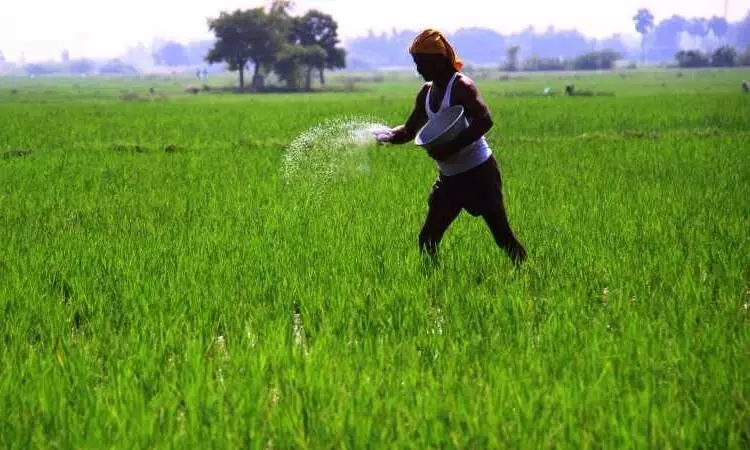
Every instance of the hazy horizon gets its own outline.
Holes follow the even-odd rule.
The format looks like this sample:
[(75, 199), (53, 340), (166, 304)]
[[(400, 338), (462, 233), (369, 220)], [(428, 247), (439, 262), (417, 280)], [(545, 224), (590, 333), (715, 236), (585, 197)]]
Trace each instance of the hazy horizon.
[[(95, 0), (71, 0), (62, 4), (50, 1), (15, 2), (0, 8), (0, 49), (8, 61), (18, 61), (23, 53), (26, 62), (59, 59), (62, 50), (67, 49), (72, 57), (109, 58), (121, 55), (129, 48), (141, 43), (148, 45), (155, 39), (173, 40), (184, 43), (213, 37), (206, 27), (206, 19), (224, 11), (268, 5), (270, 1), (217, 0), (210, 5), (197, 3), (186, 5), (174, 0), (151, 1), (133, 0), (125, 4), (107, 5)], [(687, 17), (724, 16), (724, 0), (712, 0), (685, 2), (677, 0), (625, 0), (609, 3), (592, 0), (570, 0), (564, 3), (545, 0), (527, 0), (508, 10), (501, 7), (487, 8), (488, 0), (463, 0), (461, 9), (446, 7), (441, 2), (381, 0), (377, 2), (361, 2), (350, 0), (296, 0), (295, 14), (316, 8), (331, 15), (338, 21), (340, 37), (344, 40), (366, 35), (371, 30), (376, 33), (398, 29), (419, 29), (432, 26), (448, 32), (465, 27), (490, 28), (506, 34), (520, 31), (530, 26), (541, 32), (550, 26), (560, 29), (577, 29), (586, 36), (600, 38), (619, 33), (635, 35), (632, 17), (639, 8), (649, 8), (657, 21), (675, 14)], [(729, 0), (728, 21), (739, 21), (750, 9), (750, 0)]]

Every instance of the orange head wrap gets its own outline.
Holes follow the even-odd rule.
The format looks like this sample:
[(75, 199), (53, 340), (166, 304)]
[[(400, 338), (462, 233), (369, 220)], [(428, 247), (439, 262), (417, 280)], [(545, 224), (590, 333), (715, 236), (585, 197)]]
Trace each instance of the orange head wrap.
[(426, 29), (415, 38), (409, 50), (411, 56), (418, 53), (429, 54), (440, 54), (446, 57), (457, 71), (461, 71), (463, 67), (463, 63), (458, 57), (454, 49), (442, 33), (434, 29)]

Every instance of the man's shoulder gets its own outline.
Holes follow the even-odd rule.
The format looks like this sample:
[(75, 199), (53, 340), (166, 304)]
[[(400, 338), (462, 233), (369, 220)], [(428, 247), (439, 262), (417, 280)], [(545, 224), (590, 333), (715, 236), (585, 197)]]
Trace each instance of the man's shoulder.
[(476, 90), (476, 85), (473, 79), (471, 78), (467, 75), (461, 72), (457, 78), (456, 86), (457, 85), (461, 87), (468, 88), (472, 90)]
[(469, 77), (463, 74), (459, 75), (453, 87), (455, 98), (467, 99), (468, 98), (476, 98), (480, 95), (477, 87), (474, 81)]
[(432, 85), (432, 83), (430, 82), (425, 82), (421, 88), (417, 95), (417, 99), (420, 99), (426, 97), (427, 93)]

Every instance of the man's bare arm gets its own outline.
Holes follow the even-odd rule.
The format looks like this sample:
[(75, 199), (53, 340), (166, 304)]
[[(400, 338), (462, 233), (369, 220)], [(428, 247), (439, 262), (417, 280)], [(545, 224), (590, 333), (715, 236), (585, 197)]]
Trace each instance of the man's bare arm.
[(386, 142), (393, 144), (403, 144), (413, 140), (421, 127), (427, 122), (427, 118), (424, 106), (428, 90), (426, 84), (417, 96), (414, 108), (411, 113), (405, 124), (397, 127), (391, 130), (392, 134)]

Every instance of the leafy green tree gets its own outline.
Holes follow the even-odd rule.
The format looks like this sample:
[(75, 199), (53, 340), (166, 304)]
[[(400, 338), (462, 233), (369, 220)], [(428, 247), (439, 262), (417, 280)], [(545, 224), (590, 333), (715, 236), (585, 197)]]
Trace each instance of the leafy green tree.
[(306, 46), (300, 45), (288, 44), (281, 51), (274, 66), (274, 70), (278, 75), (280, 79), (286, 83), (288, 88), (292, 90), (297, 90), (303, 78), (305, 82), (305, 89), (309, 91), (311, 88), (311, 73), (313, 69), (325, 66), (326, 54), (325, 50), (321, 47), (317, 45), (312, 45)]
[(294, 2), (290, 0), (273, 0), (269, 8), (269, 16), (291, 18), (289, 11), (293, 7)]
[(324, 73), (325, 69), (333, 70), (346, 67), (346, 53), (344, 49), (339, 47), (338, 25), (332, 16), (317, 10), (311, 10), (301, 17), (294, 18), (289, 35), (289, 43), (309, 47), (317, 46), (324, 51), (325, 56), (322, 62), (317, 59), (319, 52), (315, 50), (308, 50), (305, 57), (308, 63), (314, 62), (315, 64), (305, 64), (308, 71), (306, 75), (306, 85), (309, 90), (311, 83), (311, 77), (313, 70), (318, 69), (321, 84), (325, 84)]
[(261, 67), (270, 67), (274, 62), (282, 44), (275, 16), (267, 13), (263, 8), (260, 7), (248, 10), (236, 10), (231, 13), (221, 12), (219, 17), (208, 20), (209, 29), (216, 35), (216, 41), (206, 57), (206, 61), (210, 63), (227, 62), (230, 71), (239, 71), (239, 81), (240, 89), (244, 89), (244, 73), (250, 62), (254, 65), (254, 80), (258, 79)]
[(635, 28), (638, 33), (641, 34), (641, 42), (642, 60), (645, 64), (646, 59), (645, 44), (645, 37), (654, 27), (654, 15), (647, 9), (643, 8), (638, 10), (635, 16), (632, 17), (635, 24)]
[(288, 0), (273, 0), (267, 11), (261, 7), (248, 10), (237, 10), (232, 13), (222, 12), (219, 18), (209, 20), (209, 28), (216, 36), (216, 41), (206, 57), (206, 61), (213, 63), (224, 61), (229, 64), (229, 70), (239, 71), (240, 87), (244, 87), (244, 72), (251, 62), (254, 66), (253, 85), (257, 88), (262, 82), (261, 69), (272, 69), (290, 87), (296, 89), (301, 85), (303, 79), (306, 90), (311, 88), (312, 73), (316, 70), (320, 73), (321, 84), (325, 84), (324, 71), (346, 67), (346, 51), (339, 47), (338, 25), (332, 16), (313, 9), (300, 17), (293, 17), (290, 13), (292, 2)]
[(295, 17), (291, 16), (289, 9), (292, 7), (292, 2), (288, 0), (273, 0), (269, 8), (268, 17), (268, 23), (274, 39), (277, 43), (277, 53), (282, 51), (286, 43), (288, 43), (290, 34), (294, 26)]

